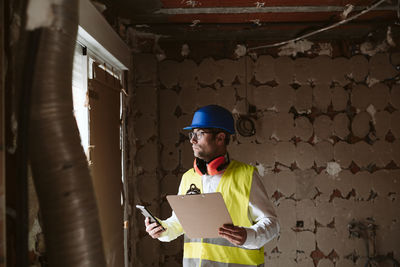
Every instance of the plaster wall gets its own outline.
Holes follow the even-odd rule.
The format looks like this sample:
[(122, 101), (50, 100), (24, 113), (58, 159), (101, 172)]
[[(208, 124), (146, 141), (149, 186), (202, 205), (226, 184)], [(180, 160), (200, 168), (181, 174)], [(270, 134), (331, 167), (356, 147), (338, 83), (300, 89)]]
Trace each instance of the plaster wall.
[[(176, 194), (182, 173), (192, 167), (193, 155), (183, 127), (190, 124), (193, 112), (199, 107), (209, 104), (219, 104), (232, 111), (237, 116), (248, 113), (248, 104), (254, 107), (251, 114), (256, 126), (256, 134), (250, 137), (235, 136), (228, 148), (231, 158), (252, 164), (258, 168), (269, 196), (276, 208), (281, 226), (280, 236), (265, 246), (266, 266), (364, 266), (367, 255), (364, 240), (350, 235), (348, 226), (352, 222), (360, 222), (377, 225), (376, 236), (376, 253), (384, 255), (391, 254), (400, 261), (400, 129), (400, 85), (395, 77), (400, 74), (390, 62), (389, 53), (379, 53), (372, 56), (356, 55), (349, 58), (322, 56), (311, 58), (262, 55), (256, 58), (245, 57), (235, 60), (206, 58), (197, 63), (189, 59), (181, 61), (166, 60), (159, 62), (151, 55), (141, 54), (134, 56), (135, 78), (128, 132), (135, 135), (135, 139), (130, 141), (130, 145), (137, 149), (130, 173), (132, 178), (131, 189), (136, 193), (133, 201), (151, 205), (150, 209), (163, 220), (172, 213), (165, 198), (166, 194)], [(167, 243), (161, 243), (148, 237), (144, 231), (143, 218), (134, 212), (136, 223), (132, 240), (136, 247), (137, 266), (180, 266), (182, 254), (182, 239)]]

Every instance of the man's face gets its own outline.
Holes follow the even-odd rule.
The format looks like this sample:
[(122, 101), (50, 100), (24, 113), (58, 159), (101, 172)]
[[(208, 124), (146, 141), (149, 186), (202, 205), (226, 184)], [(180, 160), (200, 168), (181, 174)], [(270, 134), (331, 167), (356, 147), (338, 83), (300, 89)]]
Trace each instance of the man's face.
[(211, 131), (210, 129), (194, 129), (193, 131), (194, 135), (190, 140), (194, 154), (195, 157), (202, 159), (206, 161), (210, 161), (212, 159), (217, 156), (218, 152), (219, 152), (218, 149), (215, 136)]

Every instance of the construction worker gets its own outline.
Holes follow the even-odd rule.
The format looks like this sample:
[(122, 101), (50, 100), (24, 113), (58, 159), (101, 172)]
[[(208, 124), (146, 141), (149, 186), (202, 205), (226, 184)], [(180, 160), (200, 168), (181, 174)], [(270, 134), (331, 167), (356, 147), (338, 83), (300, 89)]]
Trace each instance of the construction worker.
[[(215, 105), (209, 105), (196, 110), (191, 125), (183, 129), (190, 130), (189, 137), (195, 157), (194, 166), (183, 175), (179, 189), (179, 194), (186, 194), (194, 183), (201, 193), (221, 192), (232, 219), (234, 225), (222, 225), (219, 229), (219, 238), (191, 239), (185, 235), (184, 244), (183, 267), (203, 266), (230, 267), (244, 266), (264, 266), (264, 257), (263, 246), (277, 235), (279, 231), (279, 226), (274, 208), (268, 197), (256, 168), (250, 165), (230, 159), (227, 150), (231, 134), (235, 134), (234, 121), (231, 112), (222, 107)], [(161, 222), (165, 230), (155, 223), (149, 223), (148, 217), (145, 220), (146, 230), (151, 237), (166, 242), (173, 240), (183, 234), (183, 230), (174, 212), (171, 217)]]

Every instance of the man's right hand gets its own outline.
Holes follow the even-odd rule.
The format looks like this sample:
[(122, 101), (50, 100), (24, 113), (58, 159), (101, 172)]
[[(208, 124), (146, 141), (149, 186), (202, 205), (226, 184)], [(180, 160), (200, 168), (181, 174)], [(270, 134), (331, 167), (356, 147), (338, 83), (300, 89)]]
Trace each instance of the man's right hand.
[(148, 217), (145, 220), (146, 232), (154, 239), (159, 238), (164, 231), (161, 226), (154, 222), (155, 223), (150, 223), (150, 221)]

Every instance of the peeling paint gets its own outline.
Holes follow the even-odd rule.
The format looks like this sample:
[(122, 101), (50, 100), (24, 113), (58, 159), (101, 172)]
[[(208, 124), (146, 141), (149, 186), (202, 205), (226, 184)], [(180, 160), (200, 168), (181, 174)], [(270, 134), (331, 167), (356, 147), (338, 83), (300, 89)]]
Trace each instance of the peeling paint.
[(280, 48), (279, 49), (278, 55), (281, 56), (291, 56), (295, 57), (297, 54), (298, 53), (304, 53), (307, 51), (311, 50), (314, 43), (305, 39), (295, 42), (291, 42), (286, 45), (285, 45)]
[(53, 9), (53, 5), (59, 5), (61, 1), (59, 0), (30, 0), (28, 4), (27, 11), (27, 15), (26, 30), (34, 30), (38, 28), (44, 27), (48, 27), (52, 26), (55, 16)]
[(339, 164), (335, 162), (328, 162), (327, 164), (326, 171), (330, 176), (337, 177), (341, 171), (342, 170)]

